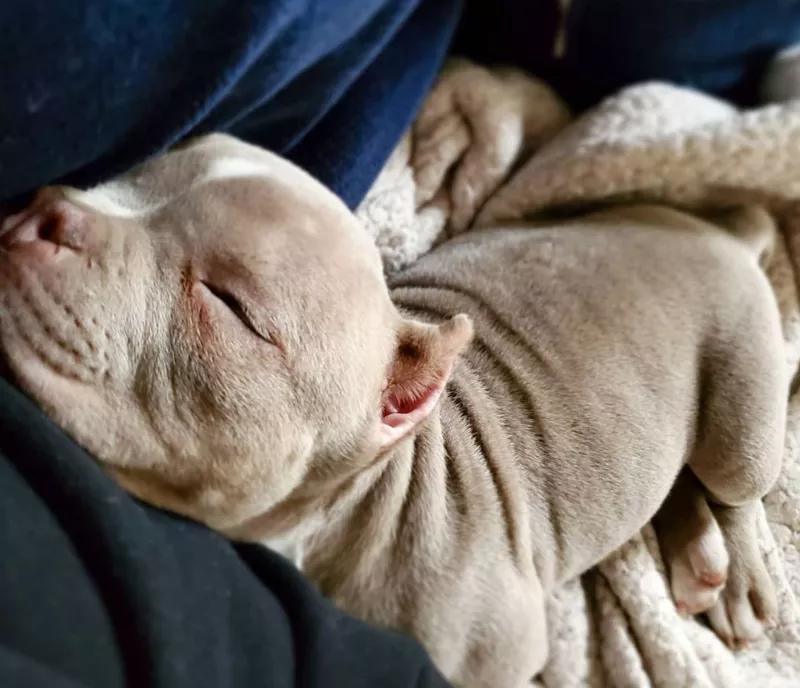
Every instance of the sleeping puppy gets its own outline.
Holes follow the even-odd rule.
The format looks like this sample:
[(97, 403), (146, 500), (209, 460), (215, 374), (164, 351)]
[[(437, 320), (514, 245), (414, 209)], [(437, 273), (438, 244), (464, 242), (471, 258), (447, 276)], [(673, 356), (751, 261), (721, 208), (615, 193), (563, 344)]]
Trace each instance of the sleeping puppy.
[(708, 611), (716, 630), (732, 643), (756, 637), (775, 610), (774, 593), (756, 544), (755, 507), (779, 474), (788, 389), (777, 306), (759, 261), (768, 252), (774, 228), (765, 212), (747, 208), (718, 220), (728, 229), (666, 208), (634, 205), (549, 225), (508, 227), (464, 235), (429, 254), (387, 286), (376, 249), (348, 210), (318, 183), (279, 157), (224, 136), (197, 139), (116, 181), (86, 192), (65, 188), (44, 189), (26, 211), (4, 220), (0, 237), (0, 340), (13, 376), (67, 432), (97, 457), (118, 481), (140, 499), (198, 520), (233, 537), (265, 542), (288, 554), (334, 602), (366, 620), (407, 631), (423, 643), (445, 675), (457, 686), (521, 688), (546, 662), (545, 594), (608, 556), (659, 512), (658, 527), (679, 603), (688, 614)]

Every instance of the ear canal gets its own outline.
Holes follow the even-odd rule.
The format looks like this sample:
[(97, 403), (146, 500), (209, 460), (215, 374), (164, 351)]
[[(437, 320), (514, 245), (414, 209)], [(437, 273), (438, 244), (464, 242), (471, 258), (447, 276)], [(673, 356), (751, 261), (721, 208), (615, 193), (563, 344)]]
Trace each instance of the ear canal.
[(429, 325), (413, 321), (407, 321), (399, 333), (395, 359), (390, 374), (387, 387), (389, 400), (398, 411), (413, 404), (428, 393), (432, 386), (443, 385), (457, 356), (472, 337), (473, 328), (470, 319), (464, 315), (458, 315), (439, 326)]
[(471, 338), (473, 330), (471, 320), (460, 314), (438, 327), (408, 320), (399, 331), (394, 361), (391, 366), (382, 399), (382, 415), (379, 434), (379, 444), (385, 449), (410, 432), (429, 416), (444, 389), (456, 358)]

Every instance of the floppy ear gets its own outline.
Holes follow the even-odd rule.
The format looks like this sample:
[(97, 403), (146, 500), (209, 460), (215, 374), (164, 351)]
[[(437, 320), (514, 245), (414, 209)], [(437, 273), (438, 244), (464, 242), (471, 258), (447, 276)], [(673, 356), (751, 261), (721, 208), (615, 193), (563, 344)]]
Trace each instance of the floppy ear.
[(435, 407), (448, 380), (457, 357), (470, 340), (473, 332), (472, 321), (464, 314), (455, 317), (440, 325), (429, 325), (413, 321), (405, 321), (399, 330), (394, 357), (389, 369), (382, 399), (381, 417), (378, 429), (378, 443), (381, 451), (387, 449), (419, 426), (430, 414)]

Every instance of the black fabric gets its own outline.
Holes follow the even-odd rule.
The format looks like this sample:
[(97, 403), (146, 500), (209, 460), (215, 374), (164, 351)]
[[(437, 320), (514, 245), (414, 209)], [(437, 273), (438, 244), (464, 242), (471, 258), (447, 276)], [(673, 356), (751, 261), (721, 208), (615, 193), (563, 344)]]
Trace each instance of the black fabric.
[(29, 399), (0, 381), (0, 686), (84, 687), (213, 688), (282, 687), (393, 688), (446, 686), (421, 648), (409, 638), (365, 625), (332, 608), (288, 562), (258, 545), (236, 545), (192, 522), (139, 504), (118, 488), (88, 455), (49, 421)]

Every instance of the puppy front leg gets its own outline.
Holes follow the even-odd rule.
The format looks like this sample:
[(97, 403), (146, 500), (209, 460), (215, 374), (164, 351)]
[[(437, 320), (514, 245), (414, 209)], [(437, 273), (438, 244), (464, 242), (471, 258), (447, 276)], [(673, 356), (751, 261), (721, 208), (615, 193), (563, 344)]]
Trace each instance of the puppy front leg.
[(544, 668), (548, 657), (549, 644), (545, 600), (538, 578), (532, 580), (521, 578), (516, 591), (506, 587), (505, 592), (509, 604), (494, 607), (476, 629), (476, 640), (465, 664), (461, 676), (452, 682), (459, 688), (530, 688), (531, 684)]
[(469, 227), (486, 200), (497, 190), (521, 158), (550, 139), (570, 121), (570, 114), (564, 102), (544, 83), (517, 69), (488, 69), (461, 58), (451, 58), (422, 107), (412, 130), (413, 151), (411, 162), (417, 187), (416, 200), (419, 208), (445, 192), (451, 204), (450, 230), (459, 234)]

